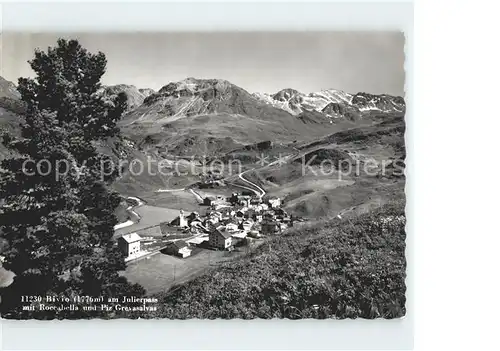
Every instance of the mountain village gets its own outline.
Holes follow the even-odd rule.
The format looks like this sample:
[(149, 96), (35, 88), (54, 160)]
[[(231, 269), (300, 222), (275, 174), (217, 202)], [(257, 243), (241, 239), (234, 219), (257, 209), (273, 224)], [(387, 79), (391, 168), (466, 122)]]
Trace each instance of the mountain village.
[(162, 222), (157, 225), (121, 235), (117, 239), (117, 243), (126, 256), (125, 262), (135, 261), (151, 255), (160, 252), (183, 258), (191, 256), (192, 248), (196, 247), (204, 249), (232, 251), (235, 247), (248, 245), (253, 242), (258, 242), (265, 236), (278, 234), (304, 219), (292, 216), (281, 208), (282, 202), (279, 197), (270, 197), (264, 200), (261, 196), (249, 191), (244, 191), (239, 193), (235, 192), (230, 197), (214, 196), (205, 197), (203, 203), (207, 208), (206, 213), (202, 215), (195, 211), (188, 214), (181, 209), (178, 216), (170, 222)]
[[(125, 159), (129, 162), (111, 187), (124, 198), (116, 212), (119, 223), (114, 226), (113, 242), (123, 252), (126, 268), (119, 273), (128, 280), (145, 288), (148, 294), (163, 293), (175, 285), (184, 283), (206, 273), (208, 267), (232, 262), (264, 245), (272, 246), (273, 237), (307, 220), (312, 222), (323, 216), (338, 216), (357, 211), (357, 207), (377, 205), (378, 198), (371, 199), (368, 191), (360, 191), (355, 178), (340, 179), (329, 174), (303, 172), (303, 160), (317, 160), (310, 166), (317, 167), (325, 160), (353, 162), (373, 160), (380, 162), (386, 158), (385, 154), (370, 151), (367, 147), (377, 150), (381, 148), (395, 159), (404, 155), (404, 103), (400, 97), (362, 93), (350, 94), (332, 89), (314, 93), (304, 93), (291, 89), (282, 90), (272, 96), (253, 94), (223, 79), (203, 79), (187, 78), (181, 81), (168, 83), (158, 91), (139, 89), (133, 86), (121, 85), (105, 87), (101, 93), (109, 100), (124, 92), (127, 98), (127, 111), (117, 124), (124, 137), (120, 140), (109, 140), (100, 144), (104, 152), (119, 163)], [(0, 79), (9, 95), (0, 100), (0, 109), (6, 122), (13, 124), (19, 117), (16, 108), (19, 98), (14, 84)], [(158, 164), (164, 164), (174, 175), (165, 179), (157, 173), (132, 172), (133, 161), (145, 162), (151, 158)], [(244, 167), (235, 173), (219, 171), (215, 164), (206, 169), (207, 160), (220, 159), (224, 165), (237, 160)], [(404, 179), (388, 180), (367, 178), (367, 184), (384, 181), (392, 189), (404, 184)], [(0, 148), (0, 156), (8, 157), (8, 150)], [(13, 275), (9, 273), (6, 285), (11, 283)], [(383, 123), (379, 123), (381, 116), (385, 116)], [(343, 170), (334, 170), (336, 176)]]
[[(405, 119), (406, 107), (404, 91), (404, 34), (384, 40), (378, 36), (369, 50), (367, 32), (358, 39), (348, 37), (325, 44), (329, 37), (315, 32), (301, 37), (300, 33), (235, 33), (205, 34), (189, 32), (174, 40), (175, 33), (141, 37), (125, 32), (107, 42), (90, 34), (76, 33), (77, 39), (54, 38), (56, 45), (43, 49), (50, 38), (43, 33), (30, 34), (19, 52), (21, 37), (11, 37), (11, 62), (0, 79), (0, 257), (0, 312), (2, 318), (47, 320), (100, 319), (292, 319), (400, 318), (406, 315)], [(328, 58), (342, 52), (334, 48), (337, 41), (351, 54), (339, 56), (338, 62)], [(393, 64), (394, 48), (398, 48), (398, 69), (385, 67)], [(379, 59), (383, 66), (370, 66)], [(347, 67), (339, 66), (348, 57)]]

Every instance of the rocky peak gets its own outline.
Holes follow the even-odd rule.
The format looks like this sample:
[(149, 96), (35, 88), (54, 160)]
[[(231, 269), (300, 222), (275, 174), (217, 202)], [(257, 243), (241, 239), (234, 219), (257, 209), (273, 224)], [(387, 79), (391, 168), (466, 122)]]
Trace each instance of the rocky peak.
[(20, 98), (20, 94), (17, 90), (16, 86), (13, 82), (9, 81), (4, 78), (0, 76), (0, 97), (2, 97), (14, 99), (18, 99)]
[(200, 97), (203, 101), (216, 100), (224, 100), (236, 94), (244, 92), (244, 90), (225, 80), (219, 79), (198, 79), (190, 77), (177, 82), (171, 82), (164, 86), (156, 93), (149, 96), (145, 101), (145, 103), (150, 104), (162, 99), (171, 98), (179, 98)]
[(108, 86), (103, 87), (103, 91), (106, 96), (112, 97), (117, 95), (122, 92), (126, 94), (128, 107), (129, 110), (135, 108), (139, 106), (144, 102), (145, 98), (149, 96), (155, 90), (149, 89), (138, 89), (135, 85), (119, 84), (118, 85)]
[(359, 92), (353, 96), (352, 101), (352, 105), (358, 107), (361, 111), (366, 110), (396, 111), (401, 112), (405, 112), (405, 102), (403, 97), (397, 96), (393, 96), (385, 94), (377, 95), (361, 92)]
[(272, 96), (273, 99), (279, 101), (284, 102), (289, 101), (293, 99), (297, 99), (300, 95), (302, 95), (299, 91), (291, 88), (287, 88), (279, 91), (273, 95)]

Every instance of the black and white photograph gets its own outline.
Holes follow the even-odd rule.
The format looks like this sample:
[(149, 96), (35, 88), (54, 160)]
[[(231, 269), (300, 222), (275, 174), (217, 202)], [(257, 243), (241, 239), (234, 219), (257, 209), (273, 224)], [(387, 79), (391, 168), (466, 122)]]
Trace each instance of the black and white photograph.
[(0, 113), (0, 318), (23, 320), (102, 319), (339, 319), (396, 319), (406, 317), (406, 259), (405, 34), (399, 31), (295, 31), (139, 32), (3, 32), (1, 38)]

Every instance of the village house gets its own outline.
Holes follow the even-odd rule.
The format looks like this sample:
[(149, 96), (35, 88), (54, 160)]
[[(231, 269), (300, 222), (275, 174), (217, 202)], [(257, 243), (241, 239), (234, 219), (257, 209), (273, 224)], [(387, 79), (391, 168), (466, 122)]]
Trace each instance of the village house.
[(181, 240), (177, 240), (169, 243), (165, 250), (167, 253), (184, 258), (188, 257), (190, 256), (192, 251), (189, 247), (189, 246), (185, 241)]
[(226, 230), (229, 231), (234, 231), (238, 230), (238, 225), (235, 223), (227, 223), (226, 226)]
[(220, 226), (216, 228), (215, 228), (210, 232), (209, 237), (209, 245), (217, 249), (224, 250), (225, 250), (230, 248), (232, 244), (232, 240), (231, 233), (227, 231), (225, 227), (224, 226)]
[(208, 196), (203, 200), (203, 204), (207, 206), (211, 206), (215, 204), (216, 200), (217, 199), (213, 196)]
[(236, 212), (235, 216), (239, 218), (243, 218), (245, 214), (246, 211), (243, 210), (245, 209), (241, 209), (237, 211)]
[(206, 225), (209, 224), (214, 225), (218, 223), (222, 220), (222, 215), (220, 212), (216, 211), (212, 211), (207, 215), (206, 220)]
[(240, 228), (241, 229), (245, 231), (247, 231), (251, 230), (253, 225), (254, 225), (254, 221), (252, 219), (249, 219), (245, 220), (241, 223)]
[(248, 232), (248, 236), (252, 238), (260, 238), (261, 236), (259, 232), (260, 231), (254, 230), (252, 230)]
[(232, 193), (231, 197), (229, 197), (228, 196), (227, 201), (234, 204), (235, 203), (238, 201), (238, 194), (236, 193)]
[(247, 208), (250, 207), (250, 201), (251, 201), (250, 197), (246, 196), (242, 196), (240, 200), (239, 198), (238, 204), (241, 206), (243, 206)]
[(118, 245), (121, 251), (127, 255), (127, 259), (133, 256), (138, 254), (140, 251), (140, 242), (142, 238), (136, 233), (130, 233), (118, 238)]
[(252, 204), (251, 203), (250, 208), (258, 212), (261, 212), (269, 209), (269, 208), (268, 204), (264, 203), (261, 203), (257, 204)]
[(280, 198), (274, 197), (273, 197), (269, 199), (268, 202), (272, 209), (273, 208), (277, 208), (281, 206), (281, 202)]
[(257, 212), (253, 209), (248, 209), (244, 214), (244, 218), (247, 219), (252, 219), (254, 215)]
[(168, 222), (161, 222), (159, 226), (160, 226), (160, 230), (162, 235), (165, 236), (170, 234), (173, 230), (172, 225)]
[(178, 226), (174, 226), (169, 223), (162, 223), (160, 224), (161, 232), (161, 236), (166, 237), (178, 234), (180, 230), (188, 228), (189, 227), (179, 228)]
[(292, 227), (293, 225), (293, 218), (288, 216), (285, 216), (282, 220), (282, 222), (288, 226)]
[(260, 213), (255, 213), (252, 217), (252, 219), (256, 222), (260, 222), (258, 223), (262, 222), (263, 218), (263, 215)]
[(250, 201), (250, 205), (253, 207), (255, 207), (261, 204), (262, 200), (259, 198), (252, 198)]
[(239, 231), (231, 233), (232, 234), (232, 238), (236, 241), (239, 241), (246, 238), (247, 236), (247, 232), (245, 231)]
[(263, 219), (269, 218), (276, 219), (276, 214), (274, 210), (268, 210), (266, 211), (261, 215), (265, 218)]
[(214, 216), (206, 218), (204, 225), (207, 226), (216, 225), (219, 221), (220, 220), (216, 217), (212, 217)]
[(229, 210), (227, 208), (220, 211), (221, 215), (221, 222), (225, 222), (233, 220), (233, 215), (232, 217), (229, 213)]
[(185, 218), (187, 219), (189, 226), (191, 223), (192, 222), (196, 220), (199, 220), (199, 216), (200, 217), (198, 212), (194, 211)]
[(268, 208), (268, 206), (266, 204), (262, 203), (261, 204), (254, 206), (252, 206), (252, 209), (257, 212), (261, 212), (267, 210)]
[(194, 228), (192, 227), (197, 228), (201, 226), (199, 225), (203, 225), (202, 224), (201, 220), (197, 219), (195, 220), (194, 220), (191, 222), (190, 223), (191, 228)]
[(237, 193), (233, 193), (229, 200), (233, 205), (238, 204), (236, 205), (247, 206), (247, 208), (250, 204), (251, 199), (251, 195), (238, 195)]

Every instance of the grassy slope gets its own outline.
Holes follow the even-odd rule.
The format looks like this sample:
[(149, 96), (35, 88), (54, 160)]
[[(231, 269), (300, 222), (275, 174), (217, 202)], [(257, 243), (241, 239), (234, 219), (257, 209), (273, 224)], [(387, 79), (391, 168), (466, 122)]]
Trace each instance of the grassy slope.
[[(404, 205), (400, 203), (386, 206), (349, 221), (331, 220), (294, 229), (283, 235), (272, 237), (251, 255), (225, 265), (165, 294), (160, 294), (160, 309), (155, 317), (182, 318), (350, 318), (360, 317), (365, 318), (396, 318), (405, 315), (405, 254)], [(379, 220), (386, 217), (401, 218), (383, 226)]]

